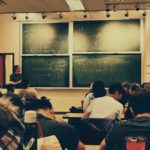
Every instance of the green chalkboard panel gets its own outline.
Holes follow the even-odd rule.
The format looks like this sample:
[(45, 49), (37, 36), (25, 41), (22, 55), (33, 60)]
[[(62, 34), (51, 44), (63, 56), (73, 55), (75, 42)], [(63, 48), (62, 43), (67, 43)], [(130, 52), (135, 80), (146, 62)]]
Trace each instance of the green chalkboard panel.
[(75, 54), (74, 56), (73, 54), (73, 86), (76, 87), (86, 87), (90, 85), (90, 83), (91, 83), (96, 80), (103, 80), (107, 87), (110, 83), (115, 82), (122, 82), (126, 81), (131, 82), (136, 82), (140, 83), (141, 81), (141, 55), (139, 54), (86, 54), (80, 55)]
[(56, 53), (54, 54), (63, 53), (68, 53), (68, 23), (36, 23), (32, 24), (23, 24), (22, 38), (23, 48), (23, 54), (51, 54)]
[(108, 20), (102, 21), (84, 21), (74, 22), (74, 51), (77, 52), (117, 52), (124, 51), (122, 52), (135, 51), (139, 51), (140, 49), (140, 20), (138, 19), (133, 19), (131, 20), (118, 20), (106, 21)]
[(30, 81), (30, 85), (34, 87), (68, 87), (69, 85), (69, 57), (67, 56), (28, 56), (24, 56), (22, 59), (22, 68), (23, 77), (29, 79)]

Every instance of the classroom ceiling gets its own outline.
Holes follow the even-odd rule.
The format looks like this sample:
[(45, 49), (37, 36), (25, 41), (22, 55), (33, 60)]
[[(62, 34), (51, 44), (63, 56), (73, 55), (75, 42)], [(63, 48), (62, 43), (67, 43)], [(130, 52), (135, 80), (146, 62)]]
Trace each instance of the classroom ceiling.
[[(54, 12), (70, 12), (70, 10), (65, 0), (0, 0), (0, 12), (1, 14), (10, 13), (36, 13), (45, 12), (49, 13)], [(106, 3), (112, 4), (116, 3), (116, 10), (135, 10), (135, 6), (137, 2), (138, 3), (140, 4), (140, 9), (150, 9), (150, 0), (81, 0), (82, 3), (85, 9), (85, 11), (102, 11), (106, 10)], [(111, 11), (112, 10), (114, 9), (114, 5), (109, 5)], [(122, 4), (119, 4), (120, 3)]]

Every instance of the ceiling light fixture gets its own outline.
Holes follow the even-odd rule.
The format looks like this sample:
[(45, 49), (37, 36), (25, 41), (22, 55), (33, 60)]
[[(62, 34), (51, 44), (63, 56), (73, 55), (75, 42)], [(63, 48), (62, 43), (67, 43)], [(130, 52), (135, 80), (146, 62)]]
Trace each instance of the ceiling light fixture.
[(139, 11), (140, 9), (140, 4), (138, 2), (135, 6), (136, 11)]
[(126, 9), (125, 16), (126, 17), (130, 16), (129, 15), (129, 13)]
[(28, 13), (26, 13), (25, 19), (28, 20), (29, 18)]
[(87, 18), (87, 14), (85, 10), (84, 13), (83, 18)]
[(117, 11), (117, 7), (115, 3), (113, 6), (113, 11), (116, 12)]
[(109, 14), (110, 8), (109, 10), (109, 5), (106, 5), (106, 17), (110, 17), (110, 12)]
[(110, 11), (109, 6), (110, 5), (106, 5), (106, 12), (109, 12)]
[(108, 11), (106, 14), (107, 19), (108, 18), (110, 17), (110, 13)]
[(59, 14), (59, 19), (62, 19), (63, 17), (63, 15), (61, 11)]
[(65, 0), (71, 11), (76, 11), (81, 10), (79, 11), (84, 10), (85, 10), (85, 9), (81, 1), (82, 0)]
[(15, 12), (12, 16), (12, 19), (15, 20), (17, 19)]
[(48, 14), (42, 13), (42, 19), (46, 19), (47, 15)]
[(142, 15), (144, 16), (142, 17), (145, 17), (147, 12), (146, 11), (144, 8)]

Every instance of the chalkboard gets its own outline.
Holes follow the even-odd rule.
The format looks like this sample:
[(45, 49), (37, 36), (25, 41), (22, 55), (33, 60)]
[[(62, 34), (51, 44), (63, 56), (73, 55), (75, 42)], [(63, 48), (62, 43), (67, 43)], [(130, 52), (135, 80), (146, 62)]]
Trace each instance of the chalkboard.
[(51, 54), (56, 53), (54, 54), (63, 53), (68, 53), (68, 23), (39, 23), (35, 24), (35, 23), (33, 24), (23, 24), (22, 29), (23, 27), (22, 36), (23, 50), (23, 54)]
[(86, 87), (90, 85), (93, 81), (98, 80), (103, 80), (107, 87), (110, 83), (115, 82), (122, 82), (126, 81), (131, 82), (136, 82), (140, 83), (141, 81), (141, 55), (139, 54), (88, 54), (78, 55), (80, 54), (74, 54), (73, 57), (73, 86), (76, 87)]
[(22, 69), (23, 77), (30, 80), (30, 85), (34, 87), (68, 87), (69, 85), (69, 57), (67, 56), (30, 56), (26, 57), (23, 57), (22, 65), (23, 71)]
[(124, 51), (122, 52), (136, 51), (140, 51), (140, 20), (138, 19), (133, 19), (131, 20), (126, 20), (98, 21), (84, 21), (74, 22), (74, 30), (73, 35), (74, 33), (74, 51), (77, 52), (117, 52)]

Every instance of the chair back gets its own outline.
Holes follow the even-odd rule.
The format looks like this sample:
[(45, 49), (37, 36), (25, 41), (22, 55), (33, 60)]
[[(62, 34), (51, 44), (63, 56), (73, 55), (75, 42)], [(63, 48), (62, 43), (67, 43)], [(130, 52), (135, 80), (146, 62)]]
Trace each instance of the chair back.
[(115, 121), (111, 119), (95, 118), (87, 118), (79, 120), (77, 124), (76, 123), (75, 128), (81, 141), (85, 144), (88, 145), (96, 145), (100, 144), (100, 143), (104, 138), (112, 127), (114, 122)]
[(126, 138), (125, 136), (126, 146), (126, 150), (149, 150), (150, 146), (150, 144), (147, 138), (143, 136), (127, 136)]

